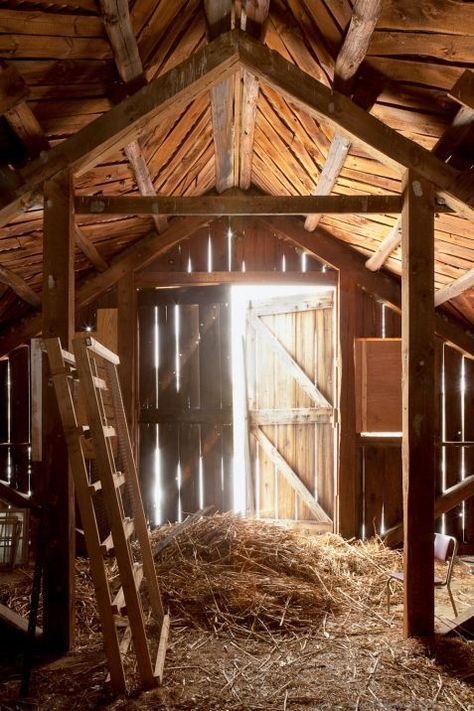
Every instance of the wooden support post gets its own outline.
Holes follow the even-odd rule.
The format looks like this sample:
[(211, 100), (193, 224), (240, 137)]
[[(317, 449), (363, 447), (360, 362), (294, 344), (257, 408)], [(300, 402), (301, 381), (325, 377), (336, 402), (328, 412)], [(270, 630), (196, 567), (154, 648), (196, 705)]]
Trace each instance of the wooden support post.
[(137, 317), (137, 302), (133, 271), (120, 279), (117, 286), (118, 326), (118, 354), (120, 359), (119, 374), (124, 406), (128, 424), (132, 446), (134, 453), (137, 441), (136, 392)]
[[(48, 510), (47, 525), (47, 548), (44, 575), (44, 633), (48, 645), (58, 651), (66, 651), (71, 648), (74, 637), (74, 574), (75, 540), (74, 494), (72, 478), (68, 463), (68, 456), (60, 418), (53, 389), (45, 380), (44, 470), (46, 505)], [(43, 278), (43, 337), (60, 337), (63, 348), (70, 349), (74, 330), (74, 226), (72, 177), (70, 173), (64, 172), (44, 184), (44, 245)]]
[(434, 372), (434, 215), (431, 201), (433, 192), (431, 184), (409, 169), (404, 180), (404, 205), (402, 215), (402, 368), (403, 428), (402, 459), (403, 463), (404, 531), (404, 567), (405, 585), (404, 608), (404, 633), (406, 637), (430, 635), (434, 633), (434, 558), (433, 554), (434, 534), (433, 516), (435, 479), (434, 458), (434, 419), (435, 413)]
[(356, 283), (353, 277), (344, 272), (340, 272), (339, 281), (339, 375), (338, 380), (339, 394), (339, 463), (337, 485), (337, 511), (336, 522), (337, 530), (342, 536), (349, 538), (359, 535), (358, 524), (358, 478), (356, 436), (354, 346), (356, 316)]

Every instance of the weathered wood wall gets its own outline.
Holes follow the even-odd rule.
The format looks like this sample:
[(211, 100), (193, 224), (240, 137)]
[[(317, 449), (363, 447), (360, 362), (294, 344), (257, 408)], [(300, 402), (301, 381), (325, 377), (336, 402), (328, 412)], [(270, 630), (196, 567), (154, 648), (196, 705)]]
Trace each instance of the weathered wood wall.
[[(436, 468), (437, 474), (436, 495), (474, 472), (474, 400), (473, 396), (474, 361), (465, 357), (457, 350), (437, 339), (436, 346), (436, 388), (438, 419), (436, 426), (438, 442)], [(359, 484), (359, 510), (358, 535), (368, 537), (376, 533), (382, 533), (402, 519), (401, 439), (397, 437), (358, 437)], [(400, 316), (364, 292), (359, 291), (357, 309), (357, 337), (400, 337)], [(438, 520), (436, 529), (455, 536), (467, 549), (474, 548), (474, 498), (470, 498)]]
[[(232, 509), (232, 393), (229, 340), (230, 336), (230, 306), (225, 289), (211, 286), (206, 294), (189, 293), (185, 290), (142, 291), (139, 296), (139, 412), (140, 473), (148, 517), (151, 522), (173, 521), (212, 503), (220, 510)], [(160, 498), (156, 502), (155, 489), (160, 491)]]

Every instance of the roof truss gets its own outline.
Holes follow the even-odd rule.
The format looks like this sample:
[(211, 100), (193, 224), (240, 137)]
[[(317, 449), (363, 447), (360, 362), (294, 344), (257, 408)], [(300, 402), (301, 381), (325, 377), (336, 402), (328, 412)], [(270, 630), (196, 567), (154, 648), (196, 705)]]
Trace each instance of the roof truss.
[(7, 198), (0, 210), (2, 225), (50, 178), (66, 167), (70, 167), (77, 176), (129, 143), (144, 130), (153, 116), (174, 113), (217, 84), (234, 73), (242, 66), (273, 87), (299, 108), (315, 117), (329, 119), (350, 139), (363, 142), (378, 160), (395, 167), (400, 173), (409, 168), (416, 169), (420, 176), (433, 183), (438, 192), (454, 210), (469, 218), (474, 217), (474, 199), (471, 180), (458, 181), (462, 174), (444, 163), (432, 153), (398, 133), (359, 107), (346, 97), (328, 88), (243, 32), (236, 30), (222, 35), (178, 66), (139, 90), (70, 138), (30, 164), (22, 173), (24, 184), (16, 190), (13, 200)]

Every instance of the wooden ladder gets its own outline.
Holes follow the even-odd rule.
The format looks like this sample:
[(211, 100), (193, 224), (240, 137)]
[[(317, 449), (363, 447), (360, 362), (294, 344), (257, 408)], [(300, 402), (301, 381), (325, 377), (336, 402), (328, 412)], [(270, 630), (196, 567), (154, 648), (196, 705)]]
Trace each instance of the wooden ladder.
[[(59, 338), (47, 338), (44, 342), (65, 436), (90, 563), (113, 691), (119, 693), (127, 689), (123, 658), (132, 642), (142, 687), (148, 689), (161, 682), (170, 621), (169, 616), (164, 614), (142, 502), (136, 467), (130, 440), (117, 369), (119, 357), (90, 337), (73, 339), (74, 355), (62, 349)], [(156, 662), (153, 668), (139, 587), (145, 578), (152, 617), (162, 627)], [(100, 539), (94, 497), (102, 492), (110, 532), (104, 540)], [(104, 559), (107, 554), (115, 555), (121, 586), (113, 597), (108, 581)], [(79, 425), (74, 385), (77, 381), (84, 397), (88, 425)], [(91, 445), (98, 475), (97, 481), (91, 482), (86, 459), (91, 456)], [(136, 537), (136, 544), (141, 555), (141, 563), (134, 562), (131, 544), (132, 535)], [(119, 641), (118, 625), (125, 631)], [(131, 508), (131, 516), (124, 515), (127, 507)], [(116, 464), (120, 458), (120, 471)], [(125, 615), (129, 623), (123, 624)]]

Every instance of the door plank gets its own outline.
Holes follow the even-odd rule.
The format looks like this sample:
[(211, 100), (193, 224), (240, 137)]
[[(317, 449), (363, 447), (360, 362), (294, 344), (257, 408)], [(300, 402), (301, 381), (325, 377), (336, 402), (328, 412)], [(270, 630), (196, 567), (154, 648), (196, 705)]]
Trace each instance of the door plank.
[(332, 523), (330, 518), (321, 507), (297, 475), (280, 454), (276, 448), (265, 434), (260, 428), (253, 428), (252, 432), (262, 448), (278, 469), (291, 484), (300, 497), (311, 510), (317, 520)]
[(322, 394), (317, 387), (295, 361), (278, 339), (270, 330), (266, 324), (258, 317), (249, 312), (248, 317), (249, 322), (258, 334), (262, 336), (278, 358), (286, 365), (290, 373), (314, 402), (321, 407), (331, 408), (330, 404)]

